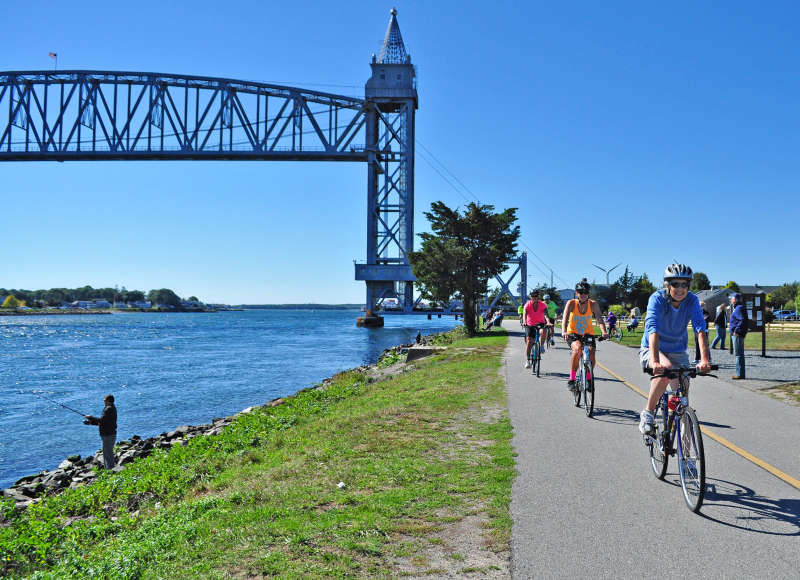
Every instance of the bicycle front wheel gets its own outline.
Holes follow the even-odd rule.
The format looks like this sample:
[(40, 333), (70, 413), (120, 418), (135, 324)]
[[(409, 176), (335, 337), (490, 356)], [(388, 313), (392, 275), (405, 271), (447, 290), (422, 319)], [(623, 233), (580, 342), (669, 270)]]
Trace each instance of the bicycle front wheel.
[(655, 431), (653, 439), (653, 443), (649, 447), (651, 466), (656, 477), (663, 480), (665, 476), (667, 469), (669, 454), (669, 446), (671, 439), (668, 429), (668, 419), (666, 403), (663, 397), (657, 406), (654, 416), (654, 427)]
[(575, 383), (573, 393), (573, 399), (575, 407), (579, 407), (581, 402), (581, 395), (583, 388), (583, 382), (584, 378), (581, 371), (576, 375), (575, 379)]
[(542, 357), (542, 353), (541, 348), (540, 348), (537, 353), (537, 359), (535, 365), (535, 372), (537, 377), (540, 377), (540, 370)]
[(589, 368), (585, 366), (583, 374), (585, 378), (583, 383), (584, 389), (583, 398), (584, 396), (584, 407), (587, 417), (592, 417), (594, 405), (594, 377)]
[(679, 470), (681, 485), (686, 503), (689, 509), (696, 513), (700, 510), (704, 498), (706, 473), (703, 440), (699, 422), (693, 409), (687, 407), (681, 415), (680, 420), (678, 451)]

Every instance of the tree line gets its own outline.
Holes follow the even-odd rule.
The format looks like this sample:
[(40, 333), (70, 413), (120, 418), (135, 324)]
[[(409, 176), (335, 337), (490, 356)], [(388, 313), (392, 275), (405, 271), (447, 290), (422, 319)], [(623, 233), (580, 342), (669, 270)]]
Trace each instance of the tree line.
[[(139, 290), (128, 290), (124, 287), (120, 288), (94, 288), (88, 285), (83, 287), (71, 289), (65, 288), (52, 288), (48, 290), (0, 289), (0, 297), (6, 297), (13, 296), (19, 304), (31, 307), (59, 306), (66, 303), (104, 299), (111, 303), (118, 302), (126, 303), (133, 302), (150, 301), (154, 305), (158, 304), (177, 307), (181, 306), (181, 298), (170, 289), (154, 289), (146, 293)], [(197, 301), (197, 297), (191, 296), (189, 300)]]

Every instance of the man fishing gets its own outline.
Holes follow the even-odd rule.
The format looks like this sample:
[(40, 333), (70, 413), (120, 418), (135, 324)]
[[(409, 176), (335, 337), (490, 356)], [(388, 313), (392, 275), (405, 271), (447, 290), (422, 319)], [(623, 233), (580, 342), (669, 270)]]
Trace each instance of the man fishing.
[(99, 426), (99, 432), (102, 442), (104, 465), (105, 469), (112, 469), (115, 465), (114, 444), (115, 446), (117, 423), (117, 411), (114, 404), (114, 396), (109, 394), (104, 397), (104, 408), (100, 418), (90, 415), (84, 415), (85, 419), (83, 424)]

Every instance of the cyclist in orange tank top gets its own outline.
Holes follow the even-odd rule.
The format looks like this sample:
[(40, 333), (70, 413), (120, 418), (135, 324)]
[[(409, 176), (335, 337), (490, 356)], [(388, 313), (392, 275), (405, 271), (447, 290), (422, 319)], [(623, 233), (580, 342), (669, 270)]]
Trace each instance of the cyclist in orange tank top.
[[(581, 356), (581, 343), (577, 338), (582, 335), (594, 336), (594, 327), (592, 323), (592, 317), (596, 319), (602, 330), (602, 335), (604, 339), (608, 337), (606, 325), (597, 302), (588, 298), (590, 286), (584, 277), (575, 287), (577, 298), (568, 301), (564, 309), (562, 324), (562, 336), (572, 350), (570, 362), (570, 373), (567, 388), (572, 391), (575, 386), (575, 379)], [(595, 365), (595, 346), (593, 342), (589, 344), (592, 373)]]

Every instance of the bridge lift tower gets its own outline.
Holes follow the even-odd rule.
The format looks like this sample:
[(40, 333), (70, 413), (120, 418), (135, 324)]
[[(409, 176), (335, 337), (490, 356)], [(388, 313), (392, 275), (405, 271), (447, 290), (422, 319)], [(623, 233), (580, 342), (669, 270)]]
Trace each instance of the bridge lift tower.
[(384, 320), (375, 314), (376, 309), (385, 298), (398, 298), (404, 313), (413, 312), (413, 277), (409, 257), (413, 249), (415, 111), (418, 107), (415, 71), (403, 42), (396, 16), (396, 10), (392, 8), (390, 21), (379, 56), (373, 55), (371, 64), (372, 74), (365, 87), (366, 116), (365, 135), (365, 148), (368, 159), (367, 206), (367, 250), (366, 263), (355, 264), (355, 278), (366, 282), (366, 315), (357, 321), (360, 326), (382, 326)]

